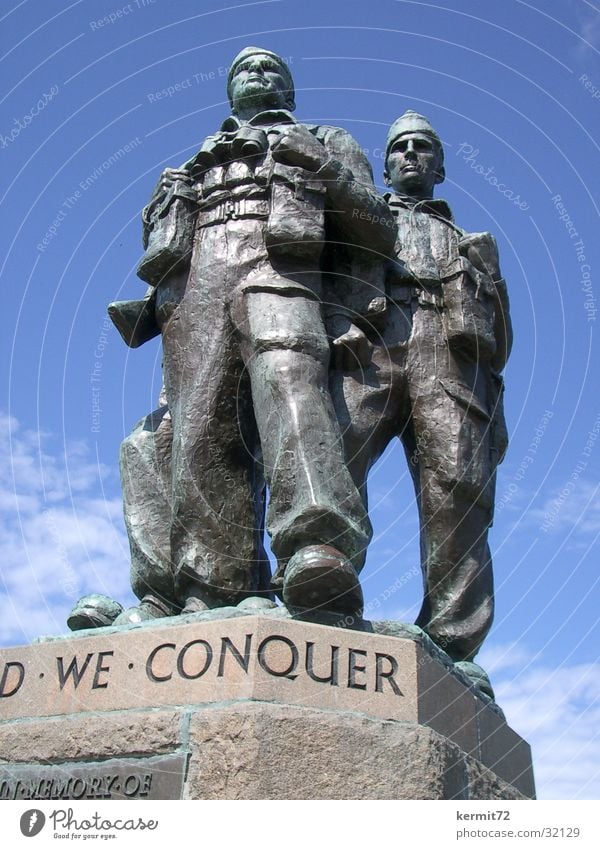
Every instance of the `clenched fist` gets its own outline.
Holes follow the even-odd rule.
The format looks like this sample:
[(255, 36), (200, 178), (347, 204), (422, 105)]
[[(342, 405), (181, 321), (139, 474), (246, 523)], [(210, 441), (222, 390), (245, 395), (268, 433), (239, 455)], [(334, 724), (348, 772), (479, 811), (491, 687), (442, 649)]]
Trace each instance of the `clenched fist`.
[(323, 145), (304, 127), (297, 125), (291, 125), (289, 129), (284, 130), (271, 146), (272, 155), (276, 162), (288, 165), (300, 167), (310, 171), (317, 172), (327, 161), (330, 157)]

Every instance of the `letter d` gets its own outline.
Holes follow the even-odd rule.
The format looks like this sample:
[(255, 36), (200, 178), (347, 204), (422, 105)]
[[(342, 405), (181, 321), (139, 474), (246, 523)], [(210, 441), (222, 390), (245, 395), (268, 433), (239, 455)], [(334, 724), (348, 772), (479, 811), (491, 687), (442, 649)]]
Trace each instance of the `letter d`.
[[(25, 673), (24, 665), (19, 662), (15, 661), (6, 663), (2, 677), (0, 680), (0, 698), (9, 697), (15, 695), (23, 684)], [(5, 688), (7, 683), (10, 671), (13, 667), (19, 670), (18, 671), (19, 678), (13, 689), (7, 692)]]

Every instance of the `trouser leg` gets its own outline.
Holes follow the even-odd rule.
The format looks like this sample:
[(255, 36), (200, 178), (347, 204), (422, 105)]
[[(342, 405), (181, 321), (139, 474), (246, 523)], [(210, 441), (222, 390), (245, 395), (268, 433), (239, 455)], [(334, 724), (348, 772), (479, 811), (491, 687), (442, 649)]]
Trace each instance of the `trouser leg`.
[(435, 474), (425, 471), (421, 478), (420, 512), (421, 524), (421, 541), (425, 588), (423, 605), (416, 621), (453, 660), (472, 660), (491, 627), (493, 615), (493, 587), (492, 564), (487, 538), (489, 523), (489, 511), (472, 504), (441, 485)]
[(148, 596), (155, 598), (168, 609), (173, 609), (175, 604), (174, 577), (170, 551), (171, 497), (171, 462), (172, 432), (171, 419), (167, 406), (162, 406), (139, 422), (128, 437), (122, 442), (120, 452), (120, 467), (123, 496), (124, 515), (131, 552), (131, 583), (134, 594), (141, 600)]
[(381, 332), (371, 331), (369, 339), (373, 346), (371, 360), (365, 367), (351, 371), (333, 370), (330, 375), (330, 390), (343, 439), (346, 462), (355, 484), (361, 493), (366, 509), (367, 505), (367, 477), (370, 469), (381, 456), (392, 439), (403, 432), (409, 419), (409, 412), (406, 378), (406, 352), (411, 326), (410, 308), (390, 301)]
[(320, 304), (304, 296), (286, 295), (262, 291), (238, 292), (235, 315), (242, 342), (242, 352), (252, 385), (252, 395), (262, 449), (265, 474), (270, 493), (267, 528), (272, 538), (271, 548), (282, 564), (302, 547), (322, 543), (333, 545), (359, 567), (371, 534), (371, 527), (359, 494), (345, 464), (342, 442), (328, 388), (329, 345), (322, 320)]
[(222, 295), (222, 278), (218, 277), (219, 267), (193, 269), (191, 281), (182, 302), (163, 329), (164, 362), (166, 390), (173, 421), (172, 516), (170, 542), (175, 567), (177, 596), (182, 606), (189, 597), (198, 598), (210, 607), (235, 603), (259, 589), (260, 573), (264, 566), (258, 550), (257, 519), (254, 496), (256, 481), (256, 438), (248, 386), (243, 375), (227, 305)]
[(492, 461), (488, 388), (489, 382), (485, 367), (458, 361), (439, 341), (428, 346), (427, 340), (443, 340), (435, 313), (431, 311), (420, 316), (419, 348), (411, 364), (410, 374), (413, 438), (413, 474), (416, 484), (420, 513), (422, 564), (425, 588), (424, 601), (417, 622), (454, 660), (470, 660), (476, 653), (491, 626), (493, 615), (493, 580), (491, 559), (487, 539), (492, 517), (495, 473)]

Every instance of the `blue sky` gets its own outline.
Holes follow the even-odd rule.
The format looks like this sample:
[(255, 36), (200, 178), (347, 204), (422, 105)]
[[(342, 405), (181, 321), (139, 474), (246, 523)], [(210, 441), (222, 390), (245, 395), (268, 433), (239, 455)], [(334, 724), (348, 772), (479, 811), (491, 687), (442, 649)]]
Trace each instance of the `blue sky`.
[[(597, 389), (600, 276), (599, 220), (600, 10), (588, 0), (485, 3), (467, 0), (433, 3), (386, 0), (358, 4), (283, 0), (226, 5), (192, 0), (80, 0), (76, 2), (5, 0), (1, 8), (0, 156), (4, 246), (0, 260), (4, 318), (0, 362), (0, 563), (1, 645), (25, 643), (42, 633), (62, 633), (67, 611), (81, 594), (95, 589), (128, 601), (128, 550), (121, 515), (117, 462), (119, 442), (141, 416), (154, 408), (160, 381), (160, 344), (156, 341), (130, 352), (106, 320), (106, 303), (145, 291), (134, 270), (141, 254), (139, 215), (163, 166), (183, 163), (227, 114), (225, 70), (239, 48), (259, 43), (287, 58), (295, 79), (299, 119), (345, 126), (367, 152), (381, 187), (386, 127), (409, 107), (427, 114), (445, 143), (447, 180), (440, 189), (464, 229), (496, 233), (511, 300), (516, 345), (506, 371), (506, 408), (512, 443), (498, 477), (496, 520), (491, 535), (497, 590), (497, 620), (479, 660), (488, 667), (510, 724), (532, 743), (541, 798), (598, 798), (600, 787), (598, 616), (597, 538), (600, 527), (600, 395)], [(412, 619), (420, 597), (416, 513), (403, 453), (393, 446), (371, 475), (370, 494), (376, 537), (362, 578), (371, 618)]]

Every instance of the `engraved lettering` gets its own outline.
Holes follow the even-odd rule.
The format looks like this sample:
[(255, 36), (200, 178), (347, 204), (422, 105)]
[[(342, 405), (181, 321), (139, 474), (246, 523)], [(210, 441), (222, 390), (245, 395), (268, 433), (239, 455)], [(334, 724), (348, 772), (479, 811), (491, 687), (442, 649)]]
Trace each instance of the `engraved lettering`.
[[(299, 657), (298, 649), (292, 641), (285, 636), (277, 635), (272, 635), (264, 638), (258, 649), (258, 661), (261, 668), (269, 674), (276, 677), (284, 677), (293, 680), (299, 676), (296, 674), (292, 674), (295, 670), (297, 666)], [(274, 669), (268, 664), (266, 656), (266, 649), (268, 645), (277, 641), (283, 643), (290, 649), (291, 656), (289, 666), (283, 670), (278, 670)]]
[(250, 651), (252, 638), (253, 634), (247, 634), (245, 638), (244, 654), (242, 656), (239, 651), (233, 643), (228, 637), (223, 637), (221, 641), (221, 648), (218, 671), (218, 677), (223, 677), (225, 664), (226, 650), (228, 649), (244, 672), (248, 673), (250, 657)]
[(103, 666), (102, 663), (105, 657), (114, 656), (114, 651), (106, 651), (98, 653), (98, 658), (92, 686), (92, 689), (101, 689), (109, 687), (107, 681), (100, 683), (99, 678), (101, 673), (110, 671), (110, 666)]
[(64, 670), (64, 661), (63, 657), (57, 657), (57, 665), (60, 689), (63, 689), (69, 678), (73, 678), (74, 688), (77, 689), (82, 678), (86, 671), (93, 656), (93, 653), (88, 653), (80, 671), (78, 664), (77, 657), (73, 657), (65, 673)]
[[(17, 661), (12, 661), (5, 664), (5, 666), (0, 683), (0, 698), (7, 698), (16, 694), (21, 687), (23, 683), (25, 675), (25, 670), (23, 664)], [(12, 683), (12, 689), (8, 691), (6, 689), (11, 668), (12, 669), (18, 670), (18, 679), (16, 683)]]
[(139, 796), (147, 796), (150, 791), (153, 777), (152, 773), (147, 773), (142, 776), (143, 780)]
[(306, 671), (310, 678), (316, 682), (323, 683), (329, 683), (333, 686), (338, 686), (338, 670), (339, 646), (331, 646), (331, 656), (330, 671), (327, 677), (318, 676), (314, 671), (314, 650), (315, 644), (312, 642), (306, 642)]
[(172, 677), (172, 672), (166, 675), (160, 676), (153, 671), (152, 666), (154, 660), (159, 651), (167, 648), (172, 649), (176, 649), (176, 644), (172, 643), (165, 643), (159, 645), (154, 648), (148, 657), (146, 664), (146, 672), (147, 676), (151, 681), (158, 682), (162, 682), (170, 680)]
[(86, 781), (81, 778), (75, 778), (71, 783), (70, 793), (72, 799), (79, 799), (84, 797), (86, 793)]
[[(382, 653), (375, 653), (376, 661), (375, 692), (383, 692), (383, 678), (387, 679), (395, 695), (402, 696), (403, 694), (393, 676), (398, 670), (398, 662), (393, 656)], [(389, 662), (390, 668), (387, 672), (383, 670), (383, 665), (385, 661)]]
[[(180, 676), (185, 679), (191, 680), (199, 678), (207, 671), (211, 664), (213, 656), (213, 652), (209, 642), (199, 639), (187, 643), (181, 650), (177, 659), (177, 669)], [(205, 648), (206, 656), (203, 667), (198, 671), (194, 673), (185, 672), (184, 661), (187, 653), (191, 647), (196, 645), (201, 645)]]
[(123, 789), (124, 795), (130, 797), (134, 796), (139, 792), (140, 786), (140, 778), (136, 775), (130, 775), (125, 778), (123, 785)]
[(111, 795), (112, 797), (113, 789), (117, 794), (120, 790), (120, 784), (118, 774), (113, 776), (107, 776), (107, 791), (110, 797)]
[(367, 656), (367, 652), (363, 650), (349, 649), (348, 676), (348, 688), (367, 690), (367, 683), (356, 683), (355, 673), (366, 672), (366, 665), (358, 665), (356, 662), (358, 655), (365, 657)]

